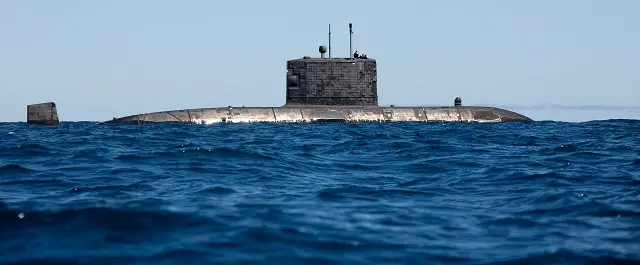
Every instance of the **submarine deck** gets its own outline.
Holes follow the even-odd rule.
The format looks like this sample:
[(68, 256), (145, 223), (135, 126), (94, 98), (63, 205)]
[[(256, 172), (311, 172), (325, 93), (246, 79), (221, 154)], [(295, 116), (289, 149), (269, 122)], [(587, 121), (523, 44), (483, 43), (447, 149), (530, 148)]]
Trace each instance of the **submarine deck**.
[(281, 107), (227, 107), (187, 109), (139, 114), (118, 118), (103, 122), (103, 124), (129, 124), (174, 123), (197, 124), (210, 124), (222, 122), (240, 123), (263, 122), (292, 122), (303, 123), (326, 122), (356, 123), (365, 122), (509, 122), (528, 122), (533, 120), (520, 114), (499, 108), (489, 107), (464, 106), (446, 107), (392, 107), (368, 106), (305, 106), (286, 105)]

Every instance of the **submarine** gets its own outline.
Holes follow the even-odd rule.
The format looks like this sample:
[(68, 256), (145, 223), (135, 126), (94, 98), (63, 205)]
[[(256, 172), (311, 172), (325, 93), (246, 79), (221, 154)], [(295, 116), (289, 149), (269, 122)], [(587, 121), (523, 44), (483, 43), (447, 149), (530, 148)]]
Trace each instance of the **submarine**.
[(424, 106), (392, 106), (386, 107), (378, 105), (377, 66), (376, 60), (365, 55), (351, 54), (352, 48), (353, 25), (349, 23), (350, 41), (350, 56), (346, 58), (331, 58), (331, 32), (329, 24), (329, 57), (325, 58), (326, 46), (319, 46), (320, 58), (305, 57), (286, 61), (286, 101), (283, 106), (273, 107), (237, 107), (231, 106), (223, 107), (188, 109), (138, 114), (119, 118), (103, 122), (103, 124), (139, 124), (164, 123), (209, 124), (224, 122), (228, 123), (247, 122), (293, 122), (304, 123), (327, 122), (352, 123), (371, 122), (528, 122), (533, 120), (516, 112), (498, 108), (479, 106), (462, 106), (462, 101), (460, 97), (455, 98), (453, 106), (430, 107)]
[[(170, 124), (174, 123), (193, 124), (272, 122), (315, 123), (331, 122), (340, 123), (384, 122), (529, 122), (534, 120), (515, 112), (499, 108), (480, 106), (463, 106), (460, 96), (454, 99), (453, 105), (432, 107), (426, 106), (380, 106), (378, 102), (377, 63), (375, 59), (352, 52), (352, 23), (349, 27), (350, 39), (350, 56), (345, 58), (331, 58), (331, 28), (329, 24), (329, 55), (326, 59), (327, 46), (319, 46), (320, 57), (313, 58), (309, 56), (286, 61), (285, 92), (286, 100), (284, 105), (271, 107), (238, 107), (234, 106), (186, 109), (137, 114), (100, 122), (105, 125), (118, 124), (138, 125), (147, 124)], [(44, 123), (40, 119), (37, 123)]]

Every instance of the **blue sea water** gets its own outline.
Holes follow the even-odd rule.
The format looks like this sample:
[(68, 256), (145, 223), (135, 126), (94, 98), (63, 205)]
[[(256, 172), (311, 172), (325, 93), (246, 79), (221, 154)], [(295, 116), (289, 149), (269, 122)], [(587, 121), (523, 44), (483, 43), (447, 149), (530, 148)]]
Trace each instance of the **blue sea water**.
[(549, 122), (483, 124), (439, 123), (158, 125), (130, 126), (107, 126), (92, 122), (64, 122), (57, 128), (14, 123), (0, 123), (0, 264), (640, 264), (640, 120), (610, 120), (579, 123)]

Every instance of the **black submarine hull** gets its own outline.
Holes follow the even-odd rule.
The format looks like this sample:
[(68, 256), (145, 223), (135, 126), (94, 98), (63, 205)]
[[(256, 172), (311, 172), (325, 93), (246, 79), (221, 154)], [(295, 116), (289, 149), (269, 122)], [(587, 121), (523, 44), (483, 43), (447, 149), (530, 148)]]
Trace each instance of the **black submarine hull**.
[(280, 107), (228, 107), (188, 109), (147, 113), (123, 117), (103, 122), (103, 124), (127, 124), (131, 125), (176, 123), (193, 124), (236, 123), (270, 122), (309, 123), (331, 122), (344, 123), (379, 122), (529, 122), (533, 120), (523, 115), (508, 110), (491, 107), (462, 106), (446, 107), (390, 107), (368, 106), (284, 106)]

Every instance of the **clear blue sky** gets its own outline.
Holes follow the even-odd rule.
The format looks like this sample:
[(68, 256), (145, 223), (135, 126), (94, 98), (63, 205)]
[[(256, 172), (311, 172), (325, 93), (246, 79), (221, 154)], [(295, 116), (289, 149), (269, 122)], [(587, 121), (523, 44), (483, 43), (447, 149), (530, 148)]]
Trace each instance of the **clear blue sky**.
[[(82, 120), (99, 121), (138, 113), (187, 108), (238, 106), (279, 106), (284, 104), (285, 61), (307, 55), (318, 57), (317, 46), (328, 42), (327, 27), (332, 24), (332, 57), (348, 57), (348, 22), (354, 23), (354, 48), (378, 61), (378, 86), (381, 105), (451, 105), (455, 96), (462, 96), (464, 105), (510, 106), (562, 105), (569, 106), (596, 105), (638, 107), (640, 98), (640, 1), (635, 0), (437, 1), (257, 1), (216, 1), (202, 0), (180, 1), (138, 0), (91, 1), (81, 0), (38, 1), (0, 0), (0, 121), (25, 121), (27, 104), (50, 101), (57, 102), (61, 120)], [(521, 113), (536, 119), (554, 119), (553, 111), (536, 117), (531, 109), (522, 109)], [(625, 118), (638, 118), (638, 112), (625, 113)]]

